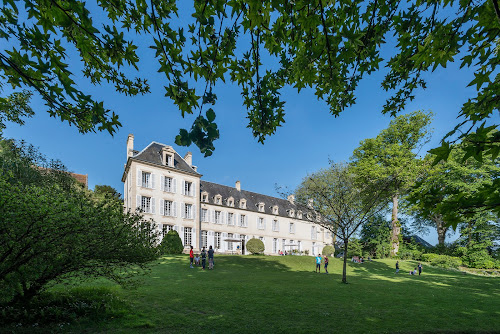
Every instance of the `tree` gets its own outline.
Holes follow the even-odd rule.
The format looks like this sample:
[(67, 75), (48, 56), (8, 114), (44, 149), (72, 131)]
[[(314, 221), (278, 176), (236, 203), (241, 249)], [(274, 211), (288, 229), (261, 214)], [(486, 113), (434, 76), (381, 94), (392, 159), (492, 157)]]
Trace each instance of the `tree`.
[(363, 250), (375, 258), (384, 258), (390, 255), (391, 247), (391, 222), (386, 220), (382, 215), (376, 215), (367, 221), (367, 223), (362, 225), (360, 235), (360, 240), (363, 245)]
[(158, 235), (154, 223), (143, 219), (142, 215), (123, 211), (123, 206), (117, 201), (95, 196), (90, 192), (77, 185), (75, 180), (61, 168), (60, 162), (41, 163), (45, 159), (32, 147), (4, 140), (0, 142), (0, 223), (0, 284), (2, 288), (2, 302), (18, 303), (27, 303), (50, 284), (62, 279), (106, 277), (120, 283), (126, 282), (148, 268), (148, 263), (158, 257), (156, 245)]
[(94, 189), (94, 193), (98, 195), (118, 201), (123, 202), (122, 195), (117, 190), (112, 187), (108, 185), (95, 185)]
[(391, 240), (392, 244), (391, 255), (396, 255), (399, 248), (401, 224), (398, 219), (398, 203), (400, 198), (416, 179), (420, 164), (417, 155), (421, 147), (427, 142), (429, 135), (429, 127), (431, 120), (431, 114), (418, 111), (399, 116), (390, 122), (389, 127), (385, 129), (375, 138), (367, 139), (361, 142), (359, 147), (355, 149), (351, 159), (359, 182), (363, 183), (373, 179), (391, 179), (391, 184), (387, 195), (392, 201), (392, 233)]
[[(489, 117), (499, 110), (500, 74), (495, 71), (500, 59), (497, 39), (500, 32), (500, 12), (497, 0), (473, 2), (413, 1), (408, 2), (367, 0), (353, 3), (349, 1), (299, 0), (292, 2), (249, 0), (194, 1), (188, 5), (176, 0), (140, 2), (100, 0), (96, 7), (81, 1), (30, 0), (20, 3), (13, 0), (6, 0), (0, 12), (0, 37), (5, 45), (0, 52), (1, 84), (8, 84), (15, 89), (27, 88), (45, 99), (50, 114), (77, 126), (82, 132), (107, 130), (112, 134), (120, 124), (117, 115), (79, 88), (72, 75), (79, 70), (94, 85), (111, 82), (118, 92), (128, 95), (149, 93), (147, 78), (134, 78), (129, 73), (131, 69), (138, 70), (139, 58), (137, 50), (140, 40), (154, 50), (158, 71), (165, 76), (165, 95), (177, 105), (183, 117), (189, 114), (197, 115), (190, 130), (182, 129), (176, 139), (177, 144), (188, 145), (195, 142), (206, 155), (211, 154), (219, 134), (212, 108), (203, 114), (202, 106), (216, 103), (216, 84), (229, 80), (240, 86), (244, 105), (247, 109), (248, 126), (261, 143), (285, 122), (284, 103), (280, 95), (285, 85), (301, 90), (311, 86), (317, 97), (328, 104), (331, 113), (336, 116), (356, 102), (355, 91), (360, 81), (384, 66), (386, 73), (381, 88), (392, 93), (381, 111), (394, 116), (405, 108), (407, 102), (415, 99), (415, 91), (426, 86), (426, 74), (460, 59), (460, 68), (474, 70), (474, 78), (469, 84), (478, 92), (457, 111), (461, 122), (446, 136), (442, 146), (434, 152), (444, 159), (450, 153), (449, 141), (462, 139), (473, 156), (479, 158), (484, 154), (496, 157), (500, 150), (500, 134), (489, 131), (496, 126)], [(76, 49), (80, 62), (69, 62), (67, 54), (70, 49)], [(383, 46), (394, 40), (396, 47), (387, 53)], [(188, 6), (186, 13), (180, 11), (176, 3)], [(182, 14), (192, 20), (174, 20)], [(196, 86), (205, 88), (197, 92)]]
[(184, 247), (182, 244), (182, 241), (177, 231), (173, 230), (170, 230), (164, 237), (162, 240), (160, 248), (162, 254), (182, 254)]
[(347, 284), (346, 272), (349, 241), (361, 225), (368, 221), (385, 207), (384, 195), (388, 184), (386, 180), (377, 179), (363, 184), (358, 183), (352, 167), (344, 163), (331, 163), (328, 169), (321, 170), (306, 177), (298, 187), (295, 192), (297, 206), (306, 212), (305, 217), (313, 223), (321, 226), (335, 234), (344, 244), (344, 257), (342, 282)]
[(250, 253), (254, 254), (258, 254), (263, 253), (265, 249), (265, 245), (264, 244), (260, 239), (252, 238), (246, 244), (246, 248)]
[(491, 189), (495, 181), (500, 175), (500, 159), (493, 160), (489, 157), (485, 157), (481, 163), (470, 157), (464, 161), (463, 157), (466, 153), (462, 145), (456, 145), (447, 161), (442, 161), (433, 166), (431, 161), (435, 158), (431, 155), (426, 156), (423, 172), (405, 199), (407, 203), (407, 211), (416, 218), (414, 224), (418, 228), (431, 226), (437, 230), (439, 246), (444, 246), (446, 234), (452, 227), (456, 229), (457, 225), (473, 219), (481, 212), (490, 212), (494, 208), (488, 206), (486, 201), (477, 207), (466, 205), (470, 200), (475, 201), (479, 198), (478, 193), (483, 189)]

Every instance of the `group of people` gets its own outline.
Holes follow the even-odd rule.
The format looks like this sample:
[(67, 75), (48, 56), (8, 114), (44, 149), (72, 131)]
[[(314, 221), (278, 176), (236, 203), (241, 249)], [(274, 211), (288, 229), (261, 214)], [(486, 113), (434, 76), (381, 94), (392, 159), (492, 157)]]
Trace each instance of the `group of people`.
[[(316, 273), (321, 273), (321, 268), (322, 258), (320, 254), (317, 254), (319, 255), (315, 258), (316, 262)], [(328, 268), (329, 260), (327, 256), (325, 254), (324, 259), (324, 265), (325, 273), (328, 274)]]
[(209, 263), (208, 269), (213, 269), (214, 267), (214, 249), (210, 245), (208, 251), (206, 251), (205, 247), (203, 247), (201, 253), (195, 255), (193, 250), (193, 246), (191, 246), (189, 256), (190, 254), (190, 268), (194, 268), (193, 264), (193, 262), (195, 266), (201, 266), (204, 271), (206, 267), (206, 260), (208, 255), (208, 265)]
[[(409, 272), (409, 275), (417, 275), (417, 271), (419, 276), (420, 276), (422, 272), (422, 264), (420, 263), (418, 263), (418, 266), (414, 268), (414, 270)], [(396, 274), (399, 273), (399, 261), (397, 261), (396, 264)]]

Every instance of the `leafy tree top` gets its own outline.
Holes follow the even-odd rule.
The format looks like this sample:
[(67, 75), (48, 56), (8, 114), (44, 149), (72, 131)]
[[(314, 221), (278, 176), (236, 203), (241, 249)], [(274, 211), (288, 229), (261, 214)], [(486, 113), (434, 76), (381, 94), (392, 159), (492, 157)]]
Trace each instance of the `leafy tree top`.
[[(482, 122), (499, 110), (500, 74), (495, 70), (500, 58), (497, 41), (500, 31), (500, 12), (497, 0), (485, 1), (361, 1), (297, 0), (288, 2), (252, 0), (207, 0), (190, 2), (191, 20), (177, 20), (180, 11), (175, 0), (157, 1), (100, 0), (94, 8), (83, 1), (39, 0), (5, 0), (0, 11), (0, 37), (4, 46), (0, 51), (0, 85), (10, 84), (14, 89), (27, 88), (38, 93), (46, 102), (50, 114), (77, 126), (81, 132), (104, 130), (113, 133), (120, 125), (117, 115), (80, 88), (74, 80), (74, 73), (79, 70), (95, 85), (109, 82), (120, 92), (127, 95), (146, 94), (150, 89), (147, 78), (131, 77), (129, 69), (139, 69), (138, 40), (145, 41), (154, 51), (158, 70), (165, 78), (165, 95), (175, 103), (184, 118), (188, 113), (197, 115), (190, 130), (182, 130), (176, 139), (177, 144), (188, 145), (195, 143), (205, 155), (210, 155), (214, 148), (213, 142), (219, 137), (214, 110), (210, 109), (203, 113), (202, 106), (216, 103), (216, 84), (229, 80), (240, 86), (244, 105), (247, 109), (248, 126), (261, 143), (285, 121), (284, 102), (280, 94), (285, 85), (299, 90), (308, 87), (314, 89), (316, 96), (327, 103), (334, 116), (356, 103), (355, 91), (361, 79), (385, 66), (387, 70), (381, 88), (392, 93), (381, 111), (393, 115), (403, 110), (407, 102), (413, 100), (415, 90), (426, 87), (425, 74), (459, 59), (461, 68), (473, 68), (474, 78), (468, 85), (475, 87), (477, 94), (467, 101), (458, 113), (463, 118), (448, 137), (467, 138), (471, 152), (480, 147), (474, 156), (479, 157), (484, 153), (496, 156), (500, 152), (498, 132), (493, 138), (490, 131), (498, 125)], [(397, 45), (387, 58), (381, 57), (387, 40), (395, 40)], [(443, 159), (450, 153), (446, 141), (436, 153)], [(70, 49), (76, 49), (80, 63), (68, 59)], [(195, 89), (197, 81), (205, 87), (201, 92)]]

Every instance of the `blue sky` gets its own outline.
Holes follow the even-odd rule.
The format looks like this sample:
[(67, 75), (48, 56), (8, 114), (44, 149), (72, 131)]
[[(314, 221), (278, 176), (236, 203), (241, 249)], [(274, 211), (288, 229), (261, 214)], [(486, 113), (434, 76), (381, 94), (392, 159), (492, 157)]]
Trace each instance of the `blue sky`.
[[(216, 148), (212, 157), (204, 158), (196, 146), (188, 147), (177, 147), (173, 141), (180, 127), (189, 128), (194, 117), (181, 118), (180, 113), (164, 95), (164, 78), (156, 72), (156, 64), (152, 59), (150, 51), (142, 53), (146, 60), (141, 63), (141, 75), (148, 77), (151, 84), (151, 94), (145, 96), (129, 97), (118, 94), (110, 86), (94, 87), (84, 80), (79, 82), (80, 87), (92, 93), (95, 98), (104, 100), (107, 107), (119, 114), (122, 126), (114, 136), (104, 133), (80, 134), (77, 129), (49, 116), (39, 98), (34, 98), (33, 103), (36, 116), (27, 120), (24, 126), (8, 124), (3, 136), (24, 140), (39, 147), (41, 152), (51, 158), (60, 159), (72, 172), (88, 174), (90, 189), (97, 184), (109, 184), (123, 194), (122, 175), (126, 157), (126, 140), (129, 132), (135, 135), (135, 149), (140, 150), (153, 141), (171, 145), (182, 155), (189, 151), (193, 152), (193, 162), (207, 181), (233, 186), (236, 180), (240, 180), (243, 189), (278, 197), (275, 185), (294, 189), (307, 174), (327, 166), (329, 159), (336, 161), (347, 161), (361, 140), (375, 136), (390, 123), (391, 118), (380, 113), (387, 94), (380, 88), (381, 72), (363, 80), (357, 91), (357, 104), (336, 118), (329, 114), (326, 103), (318, 101), (311, 90), (303, 90), (299, 95), (293, 88), (285, 89), (282, 96), (287, 102), (285, 107), (286, 123), (262, 145), (254, 139), (247, 125), (246, 113), (238, 87), (229, 83), (219, 85), (214, 89), (219, 99), (214, 107), (221, 136), (215, 143)], [(421, 110), (434, 112), (434, 134), (431, 141), (424, 151), (438, 145), (440, 139), (458, 123), (456, 118), (461, 105), (475, 92), (466, 86), (474, 76), (467, 70), (458, 70), (457, 63), (447, 69), (439, 69), (429, 75), (428, 89), (418, 91), (415, 100), (407, 105), (406, 112)], [(423, 236), (432, 243), (437, 243), (437, 238), (433, 235)]]

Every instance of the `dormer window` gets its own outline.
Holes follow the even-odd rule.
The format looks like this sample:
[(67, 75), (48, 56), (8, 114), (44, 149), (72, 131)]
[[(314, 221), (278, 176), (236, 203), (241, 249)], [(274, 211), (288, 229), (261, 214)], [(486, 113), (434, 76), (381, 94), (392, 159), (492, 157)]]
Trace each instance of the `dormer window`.
[(173, 156), (169, 154), (166, 154), (165, 159), (165, 164), (166, 166), (170, 166), (173, 167)]
[(201, 194), (201, 201), (207, 203), (208, 201), (208, 193), (205, 192)]
[(278, 215), (279, 211), (279, 210), (278, 206), (274, 206), (272, 209), (273, 214)]
[(232, 207), (234, 207), (234, 201), (233, 197), (231, 197), (227, 199), (227, 206)]
[(261, 202), (262, 203), (258, 203), (258, 211), (260, 212), (264, 212), (265, 210), (265, 204)]
[(216, 195), (214, 198), (214, 203), (218, 205), (221, 205), (222, 203), (222, 196), (220, 195)]
[(241, 201), (240, 199), (239, 207), (242, 209), (246, 209), (246, 200), (242, 199)]
[(302, 219), (302, 212), (300, 211), (297, 212), (297, 217), (298, 219)]
[(295, 210), (292, 209), (288, 210), (288, 213), (289, 217), (294, 217), (295, 212), (293, 211)]

